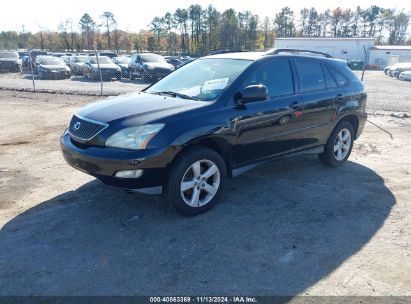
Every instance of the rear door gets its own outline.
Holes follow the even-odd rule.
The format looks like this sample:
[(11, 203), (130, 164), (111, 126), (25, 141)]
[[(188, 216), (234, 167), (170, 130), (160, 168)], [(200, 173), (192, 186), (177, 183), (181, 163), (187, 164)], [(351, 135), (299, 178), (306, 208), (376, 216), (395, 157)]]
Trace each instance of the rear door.
[(294, 84), (295, 80), (290, 63), (289, 59), (274, 59), (268, 62), (265, 62), (258, 67), (248, 76), (239, 89), (240, 90), (250, 85), (262, 84), (267, 87), (269, 97), (266, 101), (261, 101), (248, 103), (242, 108), (238, 107), (234, 109), (235, 117), (232, 118), (233, 127), (238, 137), (238, 142), (236, 151), (237, 159), (237, 165), (242, 165), (292, 151), (300, 137), (299, 131), (301, 127), (298, 113), (301, 113), (302, 107), (301, 99), (296, 92)]
[(294, 60), (299, 80), (299, 88), (304, 106), (304, 111), (301, 118), (303, 141), (300, 141), (300, 146), (295, 149), (304, 149), (324, 144), (329, 134), (329, 128), (335, 112), (334, 104), (336, 99), (341, 97), (341, 91), (333, 77), (323, 65), (321, 60), (306, 58), (296, 58)]

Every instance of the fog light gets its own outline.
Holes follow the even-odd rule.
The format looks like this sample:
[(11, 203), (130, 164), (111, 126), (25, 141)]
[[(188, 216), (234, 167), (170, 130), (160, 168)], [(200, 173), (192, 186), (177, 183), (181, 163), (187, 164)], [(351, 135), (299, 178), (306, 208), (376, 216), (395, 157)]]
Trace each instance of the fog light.
[(137, 170), (130, 170), (120, 171), (116, 172), (115, 177), (122, 178), (138, 178), (142, 176), (143, 172), (142, 168)]

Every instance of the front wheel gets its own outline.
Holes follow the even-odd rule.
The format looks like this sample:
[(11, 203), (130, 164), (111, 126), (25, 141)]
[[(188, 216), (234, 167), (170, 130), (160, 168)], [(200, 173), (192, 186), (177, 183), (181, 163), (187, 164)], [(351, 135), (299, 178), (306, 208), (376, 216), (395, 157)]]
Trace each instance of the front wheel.
[(350, 122), (345, 121), (338, 124), (333, 131), (328, 140), (323, 153), (319, 155), (320, 160), (325, 164), (332, 167), (337, 167), (342, 165), (346, 162), (350, 155), (353, 147), (354, 139), (354, 132), (353, 127)]
[(218, 153), (211, 149), (204, 147), (191, 148), (177, 159), (170, 169), (170, 173), (165, 186), (164, 196), (173, 206), (179, 213), (188, 216), (194, 216), (206, 212), (215, 205), (221, 192), (226, 180), (226, 166), (224, 161)]

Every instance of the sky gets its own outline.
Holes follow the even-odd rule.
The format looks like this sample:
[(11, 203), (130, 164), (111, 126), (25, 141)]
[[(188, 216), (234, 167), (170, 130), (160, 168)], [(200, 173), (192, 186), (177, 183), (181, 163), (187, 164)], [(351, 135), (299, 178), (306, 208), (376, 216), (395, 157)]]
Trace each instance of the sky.
[(359, 5), (364, 8), (373, 5), (406, 10), (404, 12), (411, 12), (411, 0), (382, 1), (378, 0), (346, 0), (342, 1), (328, 0), (316, 0), (316, 2), (297, 0), (184, 0), (161, 1), (157, 0), (142, 1), (120, 0), (115, 1), (111, 0), (70, 0), (66, 1), (46, 0), (21, 0), (17, 1), (6, 1), (1, 5), (0, 20), (0, 31), (14, 30), (21, 32), (22, 30), (35, 32), (41, 29), (55, 31), (60, 23), (70, 18), (77, 24), (81, 16), (85, 13), (89, 13), (94, 20), (100, 21), (99, 16), (105, 11), (113, 12), (120, 28), (127, 31), (137, 31), (148, 28), (151, 21), (155, 16), (162, 16), (167, 12), (174, 12), (176, 8), (186, 8), (193, 4), (199, 4), (204, 7), (211, 4), (219, 10), (223, 11), (228, 8), (233, 8), (237, 11), (249, 10), (263, 18), (267, 16), (271, 18), (284, 6), (290, 6), (295, 12), (299, 12), (300, 8), (313, 6), (319, 11), (340, 6), (344, 8), (354, 8)]

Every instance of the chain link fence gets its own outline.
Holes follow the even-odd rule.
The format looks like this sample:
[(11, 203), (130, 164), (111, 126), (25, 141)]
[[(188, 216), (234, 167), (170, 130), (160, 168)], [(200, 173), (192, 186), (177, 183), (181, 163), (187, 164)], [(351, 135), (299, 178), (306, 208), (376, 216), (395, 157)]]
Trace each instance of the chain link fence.
[[(5, 52), (0, 50), (0, 89), (46, 92), (53, 92), (69, 94), (104, 95), (116, 95), (139, 91), (196, 58), (186, 56), (164, 56), (163, 54), (145, 53), (118, 55), (114, 52), (102, 51), (71, 53), (50, 53), (43, 51), (29, 50), (18, 58), (14, 53), (14, 60), (2, 59), (1, 54)], [(369, 98), (367, 106), (369, 112), (387, 111), (394, 112), (411, 112), (411, 71), (406, 77), (396, 71), (375, 70), (374, 66), (367, 65), (365, 71), (363, 80), (367, 88)], [(350, 66), (359, 78), (361, 78), (362, 70), (355, 66)]]

